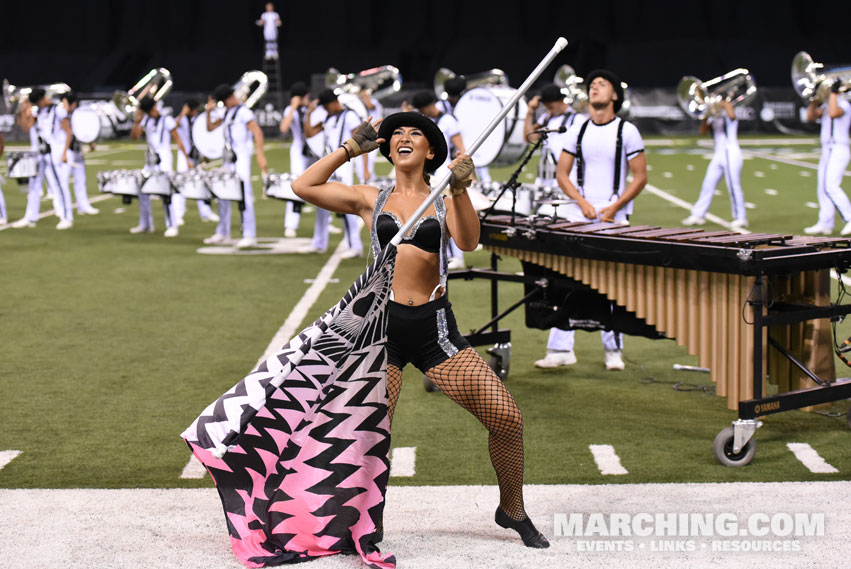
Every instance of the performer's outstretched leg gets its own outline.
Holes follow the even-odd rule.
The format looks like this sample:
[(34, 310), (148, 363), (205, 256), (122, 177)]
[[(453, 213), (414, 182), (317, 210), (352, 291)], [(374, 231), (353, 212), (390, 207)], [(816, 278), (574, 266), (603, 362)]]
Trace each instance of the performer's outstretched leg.
[(523, 498), (523, 476), (524, 460), (522, 415), (509, 391), (494, 372), (473, 348), (468, 348), (429, 370), (426, 375), (444, 394), (469, 411), (486, 427), (489, 433), (489, 455), (496, 473), (500, 490), (500, 505), (496, 517), (497, 523), (503, 527), (509, 527), (518, 531), (527, 547), (549, 547), (548, 541), (534, 527), (525, 512)]

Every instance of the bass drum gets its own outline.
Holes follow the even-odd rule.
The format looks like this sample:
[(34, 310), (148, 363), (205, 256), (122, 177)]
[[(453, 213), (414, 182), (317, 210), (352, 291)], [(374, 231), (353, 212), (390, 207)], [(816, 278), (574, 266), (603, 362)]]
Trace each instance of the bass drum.
[[(489, 166), (510, 166), (520, 160), (527, 146), (523, 133), (527, 107), (525, 100), (521, 98), (505, 118), (488, 137), (471, 158), (477, 167)], [(454, 113), (460, 124), (461, 134), (466, 146), (470, 145), (483, 131), (493, 118), (517, 90), (506, 86), (489, 86), (471, 89), (463, 94), (456, 105)]]
[[(369, 116), (368, 110), (362, 101), (356, 94), (348, 93), (340, 93), (337, 98), (341, 105), (354, 112), (358, 117), (361, 122)], [(324, 132), (320, 131), (319, 133), (307, 139), (308, 148), (318, 157), (324, 156), (325, 152), (325, 139)], [(323, 123), (327, 116), (327, 112), (321, 106), (312, 112), (312, 118), (321, 120)]]
[(75, 138), (83, 143), (87, 144), (95, 142), (100, 136), (101, 132), (101, 114), (93, 107), (88, 106), (78, 108), (71, 114), (70, 121), (71, 130)]
[(195, 146), (204, 158), (211, 160), (222, 158), (224, 151), (225, 142), (224, 137), (224, 129), (222, 125), (211, 131), (207, 131), (207, 110), (198, 114), (195, 118), (192, 125), (192, 140)]

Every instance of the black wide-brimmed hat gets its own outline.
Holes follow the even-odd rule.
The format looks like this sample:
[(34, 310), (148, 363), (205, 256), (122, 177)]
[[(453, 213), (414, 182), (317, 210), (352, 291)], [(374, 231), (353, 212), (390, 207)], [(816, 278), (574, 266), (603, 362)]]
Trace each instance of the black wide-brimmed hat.
[(396, 128), (405, 126), (419, 128), (426, 137), (434, 152), (434, 158), (425, 161), (425, 171), (431, 173), (446, 160), (448, 153), (446, 141), (443, 133), (434, 121), (418, 112), (399, 112), (386, 117), (381, 124), (378, 132), (379, 138), (386, 139), (379, 147), (380, 152), (392, 163), (390, 155), (390, 138)]
[(611, 71), (604, 69), (596, 69), (587, 74), (584, 80), (586, 86), (590, 86), (591, 83), (595, 78), (600, 77), (604, 78), (612, 84), (618, 97), (614, 102), (614, 112), (616, 113), (621, 109), (624, 99), (624, 90), (620, 78)]

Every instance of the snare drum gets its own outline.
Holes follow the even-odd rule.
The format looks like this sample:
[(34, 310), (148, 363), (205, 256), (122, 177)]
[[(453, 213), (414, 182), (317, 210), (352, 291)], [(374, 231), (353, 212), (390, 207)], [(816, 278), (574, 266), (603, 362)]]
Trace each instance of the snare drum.
[(209, 170), (208, 181), (208, 186), (212, 194), (218, 199), (232, 201), (243, 201), (244, 197), (242, 187), (242, 183), (236, 172), (219, 169)]
[(186, 198), (205, 201), (210, 200), (212, 196), (207, 185), (206, 176), (202, 171), (193, 169), (188, 171), (176, 174), (174, 178), (174, 184), (176, 191)]
[(171, 181), (171, 177), (168, 173), (159, 171), (146, 171), (142, 170), (142, 177), (143, 180), (140, 186), (141, 193), (149, 195), (171, 196), (173, 192), (173, 186)]
[[(521, 98), (503, 121), (501, 121), (471, 158), (477, 167), (492, 165), (497, 166), (509, 166), (520, 160), (527, 146), (523, 133), (527, 107), (525, 100)], [(463, 139), (470, 142), (474, 141), (517, 90), (506, 86), (484, 86), (471, 89), (463, 94), (458, 101), (453, 114), (457, 117)]]
[(285, 173), (271, 173), (266, 176), (265, 187), (265, 195), (271, 198), (300, 203), (306, 203), (299, 197), (293, 192), (291, 184), (294, 178), (291, 174)]
[(207, 110), (198, 114), (193, 121), (192, 126), (192, 141), (194, 145), (204, 158), (211, 160), (222, 158), (224, 151), (225, 142), (224, 135), (224, 128), (221, 124), (215, 129), (211, 131), (207, 131)]
[(21, 179), (36, 176), (38, 171), (38, 152), (32, 151), (24, 151), (20, 152), (7, 152), (7, 167), (8, 177)]
[(139, 188), (141, 175), (141, 171), (135, 170), (114, 170), (110, 171), (102, 171), (98, 173), (98, 180), (100, 191), (104, 193), (110, 193), (118, 195), (135, 196), (139, 196)]

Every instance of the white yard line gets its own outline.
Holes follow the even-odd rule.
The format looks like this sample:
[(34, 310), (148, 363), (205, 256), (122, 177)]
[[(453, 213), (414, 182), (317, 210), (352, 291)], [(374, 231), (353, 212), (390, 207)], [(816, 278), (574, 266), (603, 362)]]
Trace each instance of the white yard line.
[(292, 310), (261, 356), (256, 365), (260, 364), (279, 349), (295, 335), (301, 328), (302, 322), (309, 311), (329, 282), (340, 263), (342, 259), (341, 255), (346, 248), (346, 241), (343, 239), (322, 268), (310, 286)]
[[(102, 194), (89, 198), (90, 203), (97, 203), (106, 199), (112, 197), (112, 194)], [(38, 218), (40, 220), (55, 215), (55, 209), (49, 209), (40, 214)], [(12, 227), (11, 222), (6, 224), (0, 225), (0, 231), (8, 229)]]
[(390, 477), (411, 477), (415, 475), (416, 451), (416, 447), (397, 447), (392, 450), (390, 459), (391, 463), (390, 472)]
[(14, 459), (21, 454), (22, 451), (16, 450), (6, 450), (4, 451), (0, 451), (0, 469), (2, 469), (10, 463)]
[(630, 473), (622, 466), (619, 456), (616, 453), (612, 445), (589, 445), (589, 448), (594, 458), (596, 464), (601, 474), (606, 475), (625, 475)]
[(181, 479), (202, 479), (206, 474), (206, 469), (195, 456), (194, 454), (190, 454), (190, 458), (183, 470), (180, 476)]
[[(750, 150), (744, 150), (743, 153), (759, 158), (780, 163), (817, 170), (818, 169), (818, 165), (809, 162), (781, 157), (766, 153)], [(846, 170), (843, 176), (851, 176), (851, 171)]]
[(806, 443), (787, 443), (786, 446), (795, 456), (810, 472), (817, 473), (839, 473), (838, 469), (826, 462), (824, 458), (820, 456), (816, 450)]
[[(603, 567), (641, 567), (657, 569), (751, 569), (755, 567), (847, 567), (851, 535), (851, 481), (816, 482), (680, 484), (524, 485), (525, 508), (539, 530), (551, 541), (550, 549), (532, 550), (523, 546), (515, 532), (498, 527), (493, 520), (500, 493), (496, 486), (391, 486), (387, 487), (382, 552), (393, 552), (401, 569), (485, 568), (592, 569)], [(211, 487), (184, 489), (152, 489), (0, 490), (0, 531), (7, 536), (0, 548), (0, 568), (85, 569), (96, 567), (130, 569), (239, 569), (243, 567), (232, 552), (219, 493)], [(666, 537), (652, 519), (672, 514), (724, 515), (746, 530), (750, 516), (823, 514), (823, 535), (801, 537), (776, 535), (762, 516), (759, 536), (721, 535), (712, 528), (709, 536)], [(590, 517), (643, 516), (652, 520), (639, 526), (651, 529), (651, 536), (610, 537), (585, 531), (585, 538), (564, 534), (554, 521), (578, 513), (588, 522)], [(356, 555), (334, 555), (309, 563), (317, 569), (362, 569), (366, 567)], [(797, 549), (762, 552), (742, 552), (738, 544), (793, 541)], [(589, 543), (604, 547), (615, 541), (632, 541), (631, 550), (585, 547)], [(663, 549), (693, 539), (695, 548), (687, 552)]]

